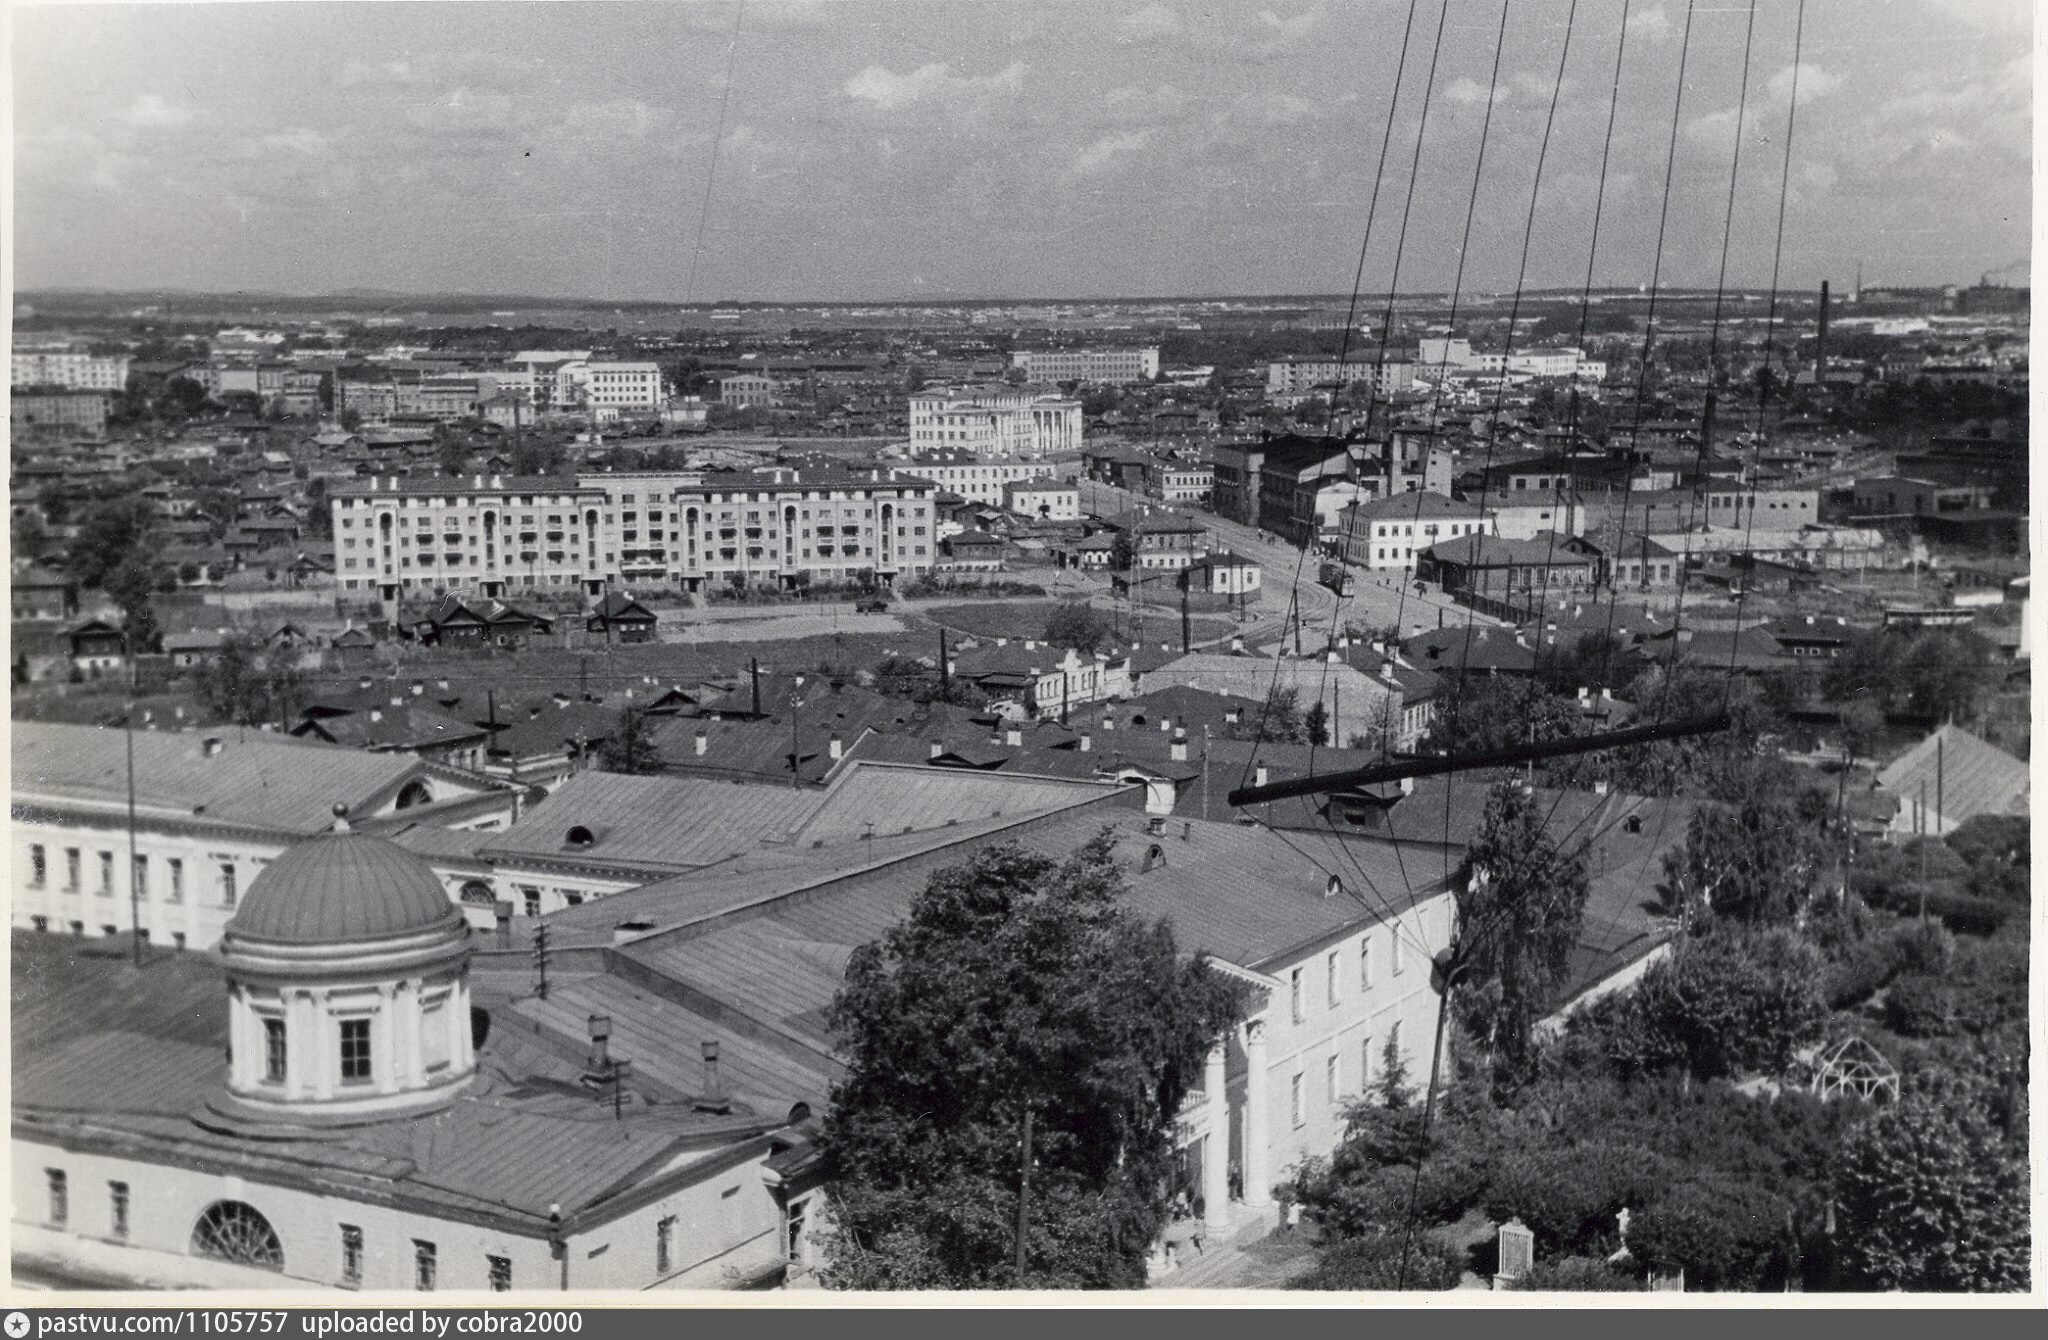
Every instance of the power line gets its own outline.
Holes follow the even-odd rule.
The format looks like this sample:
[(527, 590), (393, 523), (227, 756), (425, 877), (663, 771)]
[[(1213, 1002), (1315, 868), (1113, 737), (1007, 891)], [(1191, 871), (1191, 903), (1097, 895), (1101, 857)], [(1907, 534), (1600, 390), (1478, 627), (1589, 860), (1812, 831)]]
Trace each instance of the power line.
[(729, 40), (724, 80), (716, 126), (710, 148), (710, 157), (704, 194), (684, 294), (685, 307), (694, 300), (696, 276), (702, 253), (709, 214), (713, 198), (718, 164), (732, 91), (737, 48), (745, 12), (745, 0), (738, 0), (732, 34)]

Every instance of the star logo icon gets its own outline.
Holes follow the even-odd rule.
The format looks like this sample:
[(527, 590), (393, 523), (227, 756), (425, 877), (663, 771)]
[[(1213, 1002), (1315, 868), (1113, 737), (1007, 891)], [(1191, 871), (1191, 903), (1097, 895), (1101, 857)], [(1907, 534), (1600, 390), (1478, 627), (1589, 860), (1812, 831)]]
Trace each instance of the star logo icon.
[(12, 1311), (5, 1316), (4, 1327), (6, 1336), (13, 1340), (20, 1340), (27, 1335), (31, 1328), (31, 1321), (25, 1313), (18, 1311)]

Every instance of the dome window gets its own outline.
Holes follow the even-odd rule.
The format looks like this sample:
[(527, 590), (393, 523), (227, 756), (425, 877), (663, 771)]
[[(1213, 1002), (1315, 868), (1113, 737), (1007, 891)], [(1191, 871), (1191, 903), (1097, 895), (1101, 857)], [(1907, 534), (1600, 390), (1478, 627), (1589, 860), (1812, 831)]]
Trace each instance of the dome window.
[(593, 830), (587, 826), (578, 824), (568, 828), (565, 838), (565, 847), (576, 850), (584, 850), (593, 846), (597, 838)]
[(191, 1251), (195, 1255), (240, 1265), (282, 1271), (284, 1263), (280, 1239), (266, 1218), (252, 1206), (240, 1201), (219, 1201), (208, 1207), (198, 1219), (192, 1232)]

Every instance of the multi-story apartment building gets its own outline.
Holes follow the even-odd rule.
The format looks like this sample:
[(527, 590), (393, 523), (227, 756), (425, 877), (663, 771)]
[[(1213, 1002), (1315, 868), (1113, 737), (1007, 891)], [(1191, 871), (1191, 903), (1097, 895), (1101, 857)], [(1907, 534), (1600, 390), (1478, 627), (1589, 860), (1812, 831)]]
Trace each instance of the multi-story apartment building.
[(1155, 380), (1160, 372), (1159, 351), (1156, 346), (1144, 347), (1018, 351), (1012, 354), (1012, 367), (1023, 371), (1029, 381), (1043, 383), (1075, 382), (1116, 385)]
[(938, 486), (920, 477), (886, 478), (879, 472), (780, 469), (761, 473), (590, 474), (578, 478), (477, 476), (467, 480), (368, 480), (336, 487), (332, 499), (338, 592), (343, 601), (388, 601), (442, 590), (500, 597), (525, 589), (578, 588), (593, 596), (618, 582), (673, 584), (692, 591), (715, 581), (793, 586), (802, 572), (827, 581), (849, 581), (865, 570), (883, 582), (932, 567), (937, 542), (932, 500)]
[(658, 364), (651, 362), (591, 362), (567, 365), (557, 373), (558, 381), (565, 376), (573, 389), (567, 397), (562, 395), (562, 387), (558, 385), (557, 398), (600, 411), (652, 410), (661, 408), (665, 394), (662, 374)]
[(1212, 466), (1205, 465), (1170, 465), (1161, 468), (1158, 476), (1160, 496), (1166, 503), (1205, 504), (1211, 502), (1216, 474)]
[(1212, 449), (1213, 469), (1211, 507), (1219, 516), (1253, 527), (1259, 527), (1259, 503), (1265, 448), (1263, 442), (1239, 442), (1218, 445)]
[(101, 356), (70, 349), (20, 350), (11, 353), (11, 385), (18, 387), (61, 387), (65, 389), (119, 391), (126, 389), (130, 361), (126, 355)]
[(1039, 478), (1044, 468), (1035, 462), (994, 460), (954, 451), (918, 454), (908, 464), (890, 467), (890, 477), (900, 479), (924, 479), (973, 502), (992, 507), (1003, 507), (1008, 486)]
[(1331, 385), (1348, 386), (1356, 383), (1370, 381), (1377, 396), (1391, 396), (1413, 388), (1416, 366), (1413, 361), (1402, 359), (1381, 359), (1371, 356), (1355, 355), (1341, 361), (1333, 357), (1300, 356), (1271, 360), (1267, 366), (1267, 391), (1269, 396), (1305, 394)]
[(103, 436), (111, 405), (111, 394), (105, 391), (60, 389), (21, 389), (14, 390), (10, 399), (10, 431), (19, 439), (37, 436), (79, 436), (95, 438)]
[(1420, 491), (1361, 502), (1344, 509), (1336, 528), (1345, 535), (1345, 557), (1372, 572), (1414, 572), (1416, 555), (1442, 540), (1489, 532), (1489, 510), (1474, 503)]
[(1606, 363), (1586, 359), (1582, 350), (1574, 347), (1548, 347), (1515, 352), (1474, 351), (1468, 339), (1437, 337), (1418, 341), (1418, 363), (1426, 370), (1446, 370), (1472, 374), (1517, 376), (1543, 378), (1574, 378), (1597, 381), (1605, 377)]
[(559, 395), (573, 395), (574, 379), (560, 375), (566, 367), (586, 364), (591, 357), (591, 350), (524, 350), (516, 353), (506, 360), (507, 367), (524, 371), (532, 385), (533, 402), (537, 409), (551, 408)]
[(1082, 419), (1080, 403), (1027, 388), (998, 386), (932, 389), (913, 394), (909, 399), (910, 442), (916, 451), (959, 450), (986, 457), (1041, 456), (1080, 449), (1082, 438)]

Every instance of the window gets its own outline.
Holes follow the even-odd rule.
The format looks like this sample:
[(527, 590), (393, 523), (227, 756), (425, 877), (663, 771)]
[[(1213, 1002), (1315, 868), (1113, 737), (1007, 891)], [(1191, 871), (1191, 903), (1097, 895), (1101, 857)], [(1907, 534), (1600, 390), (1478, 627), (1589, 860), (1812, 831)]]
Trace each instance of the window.
[(1290, 1085), (1291, 1121), (1293, 1126), (1299, 1128), (1305, 1124), (1305, 1096), (1304, 1074), (1297, 1072), (1292, 1076)]
[(1326, 1059), (1326, 1099), (1329, 1106), (1333, 1108), (1339, 1104), (1341, 1079), (1339, 1055), (1333, 1054)]
[(81, 851), (76, 848), (66, 848), (66, 866), (67, 876), (66, 891), (77, 892), (81, 887)]
[(40, 844), (35, 844), (30, 847), (31, 887), (40, 888), (45, 886), (47, 875), (47, 861), (45, 847)]
[(1290, 987), (1291, 1017), (1293, 1022), (1300, 1023), (1305, 1019), (1303, 968), (1297, 967), (1290, 971)]
[(265, 1081), (269, 1083), (282, 1084), (286, 1076), (286, 1027), (284, 1019), (267, 1017), (262, 1020), (264, 1033)]
[(340, 1226), (341, 1248), (341, 1282), (346, 1285), (357, 1285), (361, 1283), (362, 1271), (363, 1236), (360, 1227), (344, 1224)]
[(113, 894), (113, 879), (114, 857), (112, 852), (100, 852), (99, 857), (99, 885), (98, 892), (100, 896), (109, 897)]
[(1374, 1042), (1371, 1034), (1367, 1032), (1361, 1036), (1360, 1049), (1359, 1087), (1361, 1094), (1370, 1086), (1374, 1059)]
[(368, 1082), (371, 1077), (370, 1019), (343, 1019), (340, 1023), (341, 1065), (341, 1079), (345, 1082)]
[(1397, 1063), (1405, 1063), (1405, 1058), (1402, 1048), (1402, 1023), (1397, 1019), (1389, 1027), (1386, 1045), (1387, 1049)]
[(492, 1255), (487, 1255), (489, 1288), (493, 1292), (505, 1292), (511, 1290), (511, 1258)]
[(64, 1170), (46, 1169), (46, 1179), (48, 1194), (48, 1222), (50, 1226), (60, 1228), (66, 1227), (68, 1223), (68, 1179)]
[(1392, 971), (1394, 975), (1399, 976), (1405, 971), (1405, 957), (1404, 946), (1398, 931), (1391, 936), (1391, 947)]
[(1327, 1004), (1333, 1009), (1337, 1007), (1340, 1001), (1340, 953), (1333, 950), (1328, 953), (1326, 960), (1327, 986)]
[(136, 897), (146, 900), (149, 896), (148, 883), (148, 856), (138, 854), (132, 858), (132, 872), (133, 890)]
[(129, 1235), (129, 1217), (130, 1193), (128, 1183), (120, 1181), (109, 1181), (110, 1203), (110, 1235), (117, 1240), (126, 1240)]
[(222, 905), (227, 908), (235, 907), (237, 899), (237, 879), (235, 866), (227, 861), (219, 865)]
[(1371, 937), (1369, 935), (1361, 939), (1359, 960), (1361, 989), (1370, 989), (1374, 984), (1374, 974), (1373, 949)]
[(415, 1288), (420, 1291), (432, 1291), (436, 1288), (437, 1270), (437, 1250), (434, 1243), (415, 1239)]
[(529, 917), (537, 917), (541, 915), (541, 894), (538, 888), (522, 886), (520, 890), (524, 906), (524, 914)]
[(659, 1220), (656, 1226), (656, 1274), (664, 1277), (671, 1272), (673, 1265), (673, 1239), (676, 1220), (674, 1216), (668, 1216)]

